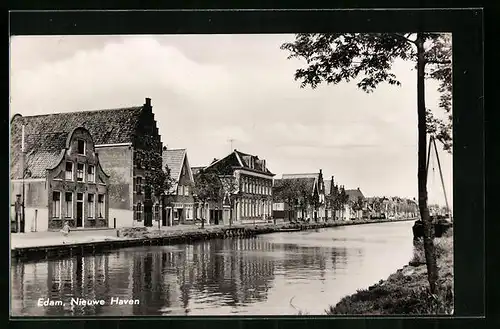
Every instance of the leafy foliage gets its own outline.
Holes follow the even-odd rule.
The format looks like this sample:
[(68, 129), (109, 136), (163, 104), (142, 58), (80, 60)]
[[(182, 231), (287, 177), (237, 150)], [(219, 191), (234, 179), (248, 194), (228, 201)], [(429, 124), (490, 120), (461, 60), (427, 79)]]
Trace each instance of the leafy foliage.
[[(203, 208), (208, 201), (212, 201), (217, 202), (221, 200), (223, 188), (222, 182), (218, 174), (214, 171), (200, 170), (194, 178), (193, 195), (194, 199), (199, 202)], [(204, 227), (205, 219), (202, 211), (202, 227)]]
[[(336, 84), (358, 79), (357, 86), (366, 92), (371, 92), (381, 83), (387, 83), (391, 85), (402, 85), (391, 69), (396, 60), (412, 61), (416, 64), (417, 74), (418, 151), (418, 172), (419, 206), (422, 220), (424, 224), (424, 240), (430, 290), (434, 294), (437, 288), (438, 274), (431, 231), (431, 221), (427, 205), (426, 136), (430, 133), (443, 143), (445, 151), (451, 152), (451, 124), (447, 124), (434, 116), (430, 117), (425, 106), (425, 78), (435, 79), (441, 83), (438, 90), (442, 94), (440, 105), (449, 115), (451, 108), (451, 39), (448, 35), (433, 33), (418, 32), (405, 34), (397, 33), (370, 34), (350, 33), (315, 34), (297, 34), (295, 42), (283, 44), (281, 48), (290, 52), (289, 58), (300, 58), (305, 60), (307, 68), (298, 68), (295, 73), (295, 80), (301, 80), (301, 87), (310, 86), (315, 89), (319, 83)], [(452, 120), (448, 114), (448, 121)]]
[[(371, 92), (381, 83), (399, 86), (401, 85), (395, 74), (391, 72), (392, 66), (396, 60), (412, 61), (416, 63), (417, 57), (414, 34), (389, 33), (377, 34), (347, 33), (317, 34), (313, 33), (302, 33), (296, 35), (296, 41), (282, 44), (281, 49), (289, 51), (289, 58), (297, 58), (305, 60), (306, 67), (297, 69), (294, 77), (301, 82), (301, 88), (308, 86), (314, 89), (323, 82), (330, 84), (335, 84), (357, 80), (357, 86), (366, 92)], [(425, 55), (426, 77), (438, 81), (441, 97), (439, 106), (449, 115), (451, 111), (452, 73), (451, 66), (451, 37), (445, 34), (429, 33), (421, 33), (426, 47)], [(429, 116), (428, 133), (433, 135), (443, 143), (443, 147), (446, 151), (451, 152), (451, 115), (444, 120)]]

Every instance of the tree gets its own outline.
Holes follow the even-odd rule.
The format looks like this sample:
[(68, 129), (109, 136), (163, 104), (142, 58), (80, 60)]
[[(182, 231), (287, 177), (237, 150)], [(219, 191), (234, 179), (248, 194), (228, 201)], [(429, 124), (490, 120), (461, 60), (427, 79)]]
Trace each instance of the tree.
[[(145, 192), (146, 200), (150, 200), (151, 196), (155, 196), (160, 203), (160, 209), (163, 210), (167, 203), (165, 197), (169, 195), (172, 189), (176, 183), (175, 179), (171, 177), (171, 171), (167, 164), (163, 170), (154, 170), (150, 170), (146, 171), (145, 178)], [(160, 222), (158, 219), (158, 225), (160, 228)]]
[(222, 188), (221, 189), (221, 193), (220, 200), (224, 201), (224, 198), (228, 198), (229, 203), (230, 207), (230, 213), (229, 224), (231, 227), (232, 223), (233, 211), (235, 199), (234, 194), (238, 193), (239, 191), (239, 185), (234, 176), (230, 175), (227, 175), (223, 176), (219, 176), (221, 183)]
[(311, 191), (311, 186), (310, 186), (308, 181), (306, 180), (297, 179), (296, 182), (296, 189), (297, 193), (298, 201), (302, 214), (302, 218), (304, 221), (305, 217), (305, 212), (306, 214), (307, 210), (310, 205), (314, 205), (315, 199), (314, 195)]
[(195, 180), (193, 188), (193, 195), (201, 206), (201, 220), (202, 228), (204, 228), (205, 220), (203, 211), (205, 206), (208, 201), (218, 202), (221, 197), (221, 191), (223, 191), (223, 185), (217, 173), (213, 171), (200, 170), (200, 172), (195, 176)]
[(341, 217), (345, 216), (344, 215), (345, 205), (348, 204), (349, 198), (349, 196), (347, 195), (343, 186), (340, 187), (340, 192), (339, 192), (337, 204), (341, 214)]
[(362, 197), (360, 196), (358, 196), (358, 199), (353, 202), (353, 206), (352, 207), (356, 212), (356, 218), (359, 219), (359, 211), (362, 211), (363, 209), (364, 201)]
[(283, 202), (287, 205), (289, 210), (288, 213), (289, 221), (293, 220), (291, 217), (292, 211), (290, 210), (294, 208), (300, 196), (300, 192), (298, 187), (299, 185), (298, 180), (294, 179), (284, 179), (277, 181), (273, 189), (273, 201), (278, 202)]
[[(155, 196), (160, 203), (160, 208), (163, 209), (165, 205), (165, 199), (164, 201), (165, 194), (168, 194), (176, 182), (171, 176), (171, 169), (166, 165), (163, 171), (162, 166), (162, 159), (160, 154), (151, 149), (147, 151), (141, 151), (140, 154), (142, 160), (140, 165), (144, 167), (145, 172), (144, 183), (145, 203), (145, 207), (152, 207), (152, 196)], [(152, 227), (152, 221), (147, 220), (145, 224)], [(152, 214), (152, 211), (145, 211), (145, 214)]]
[(337, 185), (334, 185), (331, 192), (327, 197), (327, 201), (332, 211), (334, 221), (335, 219), (336, 221), (336, 212), (341, 209), (340, 208), (340, 203), (339, 201), (340, 193), (339, 189)]
[(321, 83), (337, 84), (343, 81), (347, 82), (361, 77), (356, 86), (367, 92), (371, 92), (381, 83), (385, 82), (391, 85), (401, 85), (396, 76), (391, 70), (395, 59), (416, 62), (417, 76), (418, 151), (418, 201), (420, 213), (424, 226), (424, 246), (430, 290), (432, 294), (436, 293), (438, 274), (432, 232), (432, 225), (427, 204), (427, 179), (426, 164), (427, 132), (443, 143), (444, 150), (451, 152), (451, 115), (444, 121), (430, 115), (425, 105), (425, 78), (437, 80), (440, 84), (438, 90), (441, 94), (440, 106), (448, 115), (451, 110), (451, 38), (444, 34), (417, 32), (419, 33), (394, 33), (372, 34), (348, 33), (316, 34), (297, 34), (294, 42), (284, 43), (281, 48), (290, 52), (289, 58), (303, 58), (308, 67), (296, 69), (295, 80), (301, 80), (301, 87), (310, 86), (314, 88)]

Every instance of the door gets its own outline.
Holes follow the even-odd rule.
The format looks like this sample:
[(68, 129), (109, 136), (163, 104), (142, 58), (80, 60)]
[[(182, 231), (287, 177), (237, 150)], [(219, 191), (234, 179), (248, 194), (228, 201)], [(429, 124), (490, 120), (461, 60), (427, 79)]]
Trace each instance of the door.
[(77, 202), (76, 219), (76, 227), (83, 227), (83, 202)]
[(178, 214), (178, 220), (177, 224), (184, 224), (184, 222), (183, 218), (184, 214), (183, 209), (179, 209), (177, 210)]
[(77, 193), (77, 200), (76, 219), (76, 227), (83, 227), (83, 193)]
[(162, 209), (162, 226), (167, 226), (167, 209), (163, 208), (165, 209)]
[(148, 204), (145, 201), (144, 212), (144, 225), (147, 227), (151, 227), (152, 225), (152, 206)]

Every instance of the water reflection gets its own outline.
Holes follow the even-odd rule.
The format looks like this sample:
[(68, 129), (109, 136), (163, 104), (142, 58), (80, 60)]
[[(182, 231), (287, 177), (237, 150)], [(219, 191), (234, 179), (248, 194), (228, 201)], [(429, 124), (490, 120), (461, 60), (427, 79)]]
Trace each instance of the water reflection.
[[(31, 263), (14, 263), (11, 270), (12, 284), (12, 314), (36, 316), (87, 315), (184, 315), (251, 314), (296, 314), (297, 305), (290, 305), (290, 299), (300, 307), (319, 314), (330, 304), (350, 292), (379, 280), (379, 271), (367, 272), (367, 268), (373, 264), (367, 260), (374, 255), (373, 251), (380, 251), (380, 242), (370, 242), (363, 238), (346, 239), (340, 236), (350, 231), (329, 230), (273, 234), (256, 238), (216, 240), (176, 246), (128, 248), (105, 254)], [(106, 305), (70, 305), (71, 298), (77, 298), (105, 300)], [(139, 304), (123, 305), (109, 305), (111, 297), (124, 299), (139, 300)], [(37, 307), (38, 298), (63, 301), (64, 305)], [(393, 253), (397, 251), (394, 247), (386, 244), (384, 248)], [(388, 274), (396, 268), (390, 267)]]

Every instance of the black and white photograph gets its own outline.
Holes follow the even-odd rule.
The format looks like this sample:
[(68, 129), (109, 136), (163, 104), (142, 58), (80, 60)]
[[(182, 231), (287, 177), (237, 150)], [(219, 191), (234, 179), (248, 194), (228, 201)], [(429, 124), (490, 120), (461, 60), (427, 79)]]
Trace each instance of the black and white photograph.
[(19, 35), (10, 37), (10, 315), (20, 317), (193, 316), (360, 315), (454, 315), (453, 194), (452, 32), (403, 32), (397, 33), (179, 34), (92, 35)]

